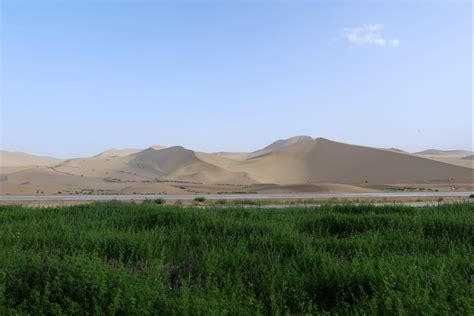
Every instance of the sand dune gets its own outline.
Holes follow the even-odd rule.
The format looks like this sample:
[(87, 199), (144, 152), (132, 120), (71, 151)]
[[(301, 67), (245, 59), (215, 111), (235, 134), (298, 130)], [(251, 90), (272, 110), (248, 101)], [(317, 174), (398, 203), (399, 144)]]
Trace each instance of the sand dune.
[(447, 156), (431, 156), (421, 155), (418, 157), (421, 157), (432, 160), (446, 163), (450, 164), (464, 167), (473, 169), (474, 167), (474, 161), (462, 158), (459, 158)]
[(473, 173), (471, 169), (396, 152), (340, 143), (321, 138), (313, 141), (278, 150), (255, 157), (239, 163), (235, 168), (247, 172), (253, 178), (259, 181), (282, 184), (313, 183), (371, 184), (389, 184), (435, 181), (471, 181)]
[(461, 150), (443, 150), (433, 149), (429, 149), (424, 151), (414, 153), (415, 155), (432, 156), (444, 156), (459, 157), (463, 157), (472, 154), (472, 152), (471, 151)]
[(474, 155), (468, 155), (470, 156), (466, 156), (461, 159), (465, 160), (474, 160)]
[(305, 143), (306, 142), (311, 142), (313, 139), (309, 136), (297, 136), (286, 139), (282, 139), (278, 140), (263, 148), (249, 153), (241, 152), (219, 152), (214, 154), (218, 156), (240, 161), (259, 156), (272, 151), (291, 146)]
[(409, 153), (405, 151), (398, 148), (390, 147), (392, 148), (382, 148), (382, 149), (394, 152), (402, 153), (406, 154), (410, 154)]
[(249, 153), (243, 152), (219, 152), (215, 153), (210, 154), (212, 155), (222, 157), (234, 160), (244, 160), (248, 158), (249, 157)]
[(231, 183), (246, 184), (253, 183), (256, 181), (249, 178), (245, 173), (237, 171), (231, 171), (221, 167), (229, 163), (229, 161), (222, 157), (211, 157), (211, 155), (202, 153), (197, 153), (179, 146), (176, 146), (160, 150), (148, 149), (133, 155), (129, 163), (133, 167), (142, 169), (151, 170), (158, 173), (162, 179), (206, 183)]
[(375, 192), (375, 189), (365, 188), (357, 186), (344, 184), (326, 184), (322, 183), (320, 184), (305, 184), (283, 185), (256, 185), (252, 186), (253, 190), (263, 193), (274, 193), (278, 194), (283, 193), (292, 193), (296, 192), (301, 193), (311, 192), (328, 193), (333, 193), (356, 192), (362, 193), (367, 192)]
[[(63, 161), (53, 158), (37, 157), (25, 154), (15, 156), (3, 151), (2, 157), (7, 157), (0, 167), (0, 188), (2, 194), (81, 193), (163, 193), (184, 194), (192, 192), (340, 192), (366, 192), (383, 185), (444, 185), (449, 188), (451, 184), (460, 183), (467, 187), (472, 186), (473, 178), (472, 160), (451, 157), (457, 153), (434, 158), (410, 154), (396, 149), (380, 149), (346, 144), (319, 138), (314, 140), (306, 136), (298, 136), (285, 140), (279, 140), (262, 149), (249, 153), (209, 153), (197, 152), (178, 146), (166, 148), (157, 144), (144, 150), (134, 149), (112, 149), (90, 158), (76, 158)], [(36, 166), (20, 165), (25, 163), (36, 163)]]
[(3, 150), (0, 150), (0, 167), (8, 167), (31, 166), (38, 166), (53, 165), (61, 162), (63, 160), (50, 157), (37, 156), (26, 153), (20, 152), (11, 152)]
[(281, 139), (274, 142), (267, 146), (262, 149), (255, 151), (251, 153), (246, 157), (247, 159), (252, 158), (253, 158), (264, 155), (273, 151), (278, 150), (285, 148), (310, 142), (314, 141), (311, 137), (307, 136), (296, 136), (286, 139)]
[(265, 147), (261, 150), (259, 151), (274, 150), (279, 149), (290, 146), (297, 145), (309, 142), (311, 142), (314, 140), (309, 136), (297, 136), (286, 139), (281, 139), (276, 141)]
[(473, 152), (462, 150), (443, 150), (431, 149), (429, 150), (423, 151), (415, 154), (418, 156), (429, 159), (442, 162), (465, 167), (473, 169), (474, 167), (473, 161), (469, 159), (465, 159), (465, 157), (469, 157)]
[(110, 149), (103, 152), (95, 156), (97, 158), (102, 157), (100, 158), (120, 157), (124, 157), (138, 152), (142, 150), (143, 149), (131, 148), (127, 148), (125, 149)]

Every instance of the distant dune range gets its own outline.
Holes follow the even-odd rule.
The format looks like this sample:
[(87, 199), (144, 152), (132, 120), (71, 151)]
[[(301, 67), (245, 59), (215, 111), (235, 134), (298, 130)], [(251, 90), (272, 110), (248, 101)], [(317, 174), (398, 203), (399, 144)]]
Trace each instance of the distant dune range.
[(430, 149), (428, 150), (427, 150), (415, 153), (413, 154), (420, 155), (434, 155), (445, 156), (458, 157), (462, 157), (467, 155), (472, 154), (472, 152), (463, 150), (442, 150), (434, 149)]
[(452, 164), (469, 168), (474, 168), (474, 162), (472, 157), (474, 156), (472, 152), (463, 150), (443, 150), (431, 149), (420, 152), (414, 154), (424, 158)]
[(50, 157), (36, 156), (27, 153), (19, 152), (11, 152), (0, 150), (0, 167), (14, 167), (31, 166), (35, 165), (36, 166), (41, 166), (52, 165), (60, 163), (63, 160)]
[(39, 157), (23, 153), (0, 151), (0, 194), (159, 194), (230, 193), (261, 192), (271, 193), (304, 192), (366, 192), (385, 189), (450, 189), (473, 190), (473, 153), (466, 151), (448, 151), (432, 150), (411, 154), (395, 148), (382, 149), (346, 144), (321, 138), (313, 139), (308, 136), (299, 136), (277, 141), (262, 149), (250, 153), (238, 152), (203, 153), (176, 146), (167, 148), (157, 145), (144, 149), (112, 149), (92, 157), (63, 160), (47, 157)]

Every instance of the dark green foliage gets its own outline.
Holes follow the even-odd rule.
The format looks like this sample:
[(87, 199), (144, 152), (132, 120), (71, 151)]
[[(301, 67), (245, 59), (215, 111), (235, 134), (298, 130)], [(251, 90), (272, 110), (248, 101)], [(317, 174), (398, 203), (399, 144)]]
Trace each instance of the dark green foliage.
[(206, 201), (206, 198), (202, 196), (197, 196), (199, 197), (195, 197), (194, 200), (196, 202), (202, 203)]
[(253, 200), (247, 199), (248, 200), (243, 199), (241, 200), (231, 200), (231, 204), (236, 205), (259, 205), (260, 203), (261, 202)]
[(142, 204), (155, 204), (160, 205), (165, 204), (165, 199), (161, 198), (156, 198), (158, 199), (147, 199), (143, 200)]
[(159, 207), (153, 202), (137, 205), (116, 202), (57, 208), (31, 209), (15, 206), (0, 206), (0, 315), (20, 314), (43, 315), (71, 314), (80, 315), (203, 315), (226, 314), (232, 315), (277, 314), (397, 314), (418, 315), (423, 314), (474, 315), (474, 285), (471, 281), (474, 271), (474, 203), (443, 205), (417, 208), (397, 206), (383, 207), (349, 205), (278, 209), (221, 208)]

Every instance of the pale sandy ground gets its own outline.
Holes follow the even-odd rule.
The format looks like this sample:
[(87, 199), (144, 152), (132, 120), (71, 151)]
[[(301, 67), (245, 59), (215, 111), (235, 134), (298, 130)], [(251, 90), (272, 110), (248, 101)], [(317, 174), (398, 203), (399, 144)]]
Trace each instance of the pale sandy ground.
[[(182, 194), (236, 192), (287, 193), (296, 192), (368, 192), (382, 190), (460, 190), (471, 191), (473, 187), (473, 161), (459, 158), (469, 152), (451, 152), (442, 155), (438, 152), (428, 152), (429, 158), (404, 152), (396, 148), (382, 149), (351, 145), (320, 138), (314, 140), (303, 135), (285, 140), (280, 140), (260, 150), (250, 153), (207, 153), (197, 152), (178, 146), (166, 148), (158, 145), (145, 149), (113, 149), (92, 157), (61, 160), (45, 157), (37, 157), (22, 153), (1, 152), (0, 194), (154, 194)], [(462, 165), (456, 160), (463, 160)]]

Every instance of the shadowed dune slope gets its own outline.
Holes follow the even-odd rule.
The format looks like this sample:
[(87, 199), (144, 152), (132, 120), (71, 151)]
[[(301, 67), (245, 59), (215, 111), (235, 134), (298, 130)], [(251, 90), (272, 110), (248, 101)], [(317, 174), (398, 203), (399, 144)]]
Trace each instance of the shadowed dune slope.
[(103, 158), (118, 157), (124, 157), (138, 152), (142, 150), (143, 149), (131, 148), (128, 148), (124, 149), (110, 149), (103, 152), (93, 157), (99, 158), (99, 157)]
[(267, 146), (262, 149), (253, 152), (248, 154), (247, 159), (256, 157), (269, 153), (273, 151), (306, 143), (312, 142), (314, 140), (309, 136), (296, 136), (286, 139), (282, 139), (278, 140)]
[(301, 144), (314, 140), (309, 136), (296, 136), (286, 139), (282, 139), (278, 140), (263, 148), (249, 153), (243, 152), (218, 152), (212, 155), (217, 156), (240, 161), (255, 157), (283, 148)]
[(286, 139), (281, 139), (276, 141), (262, 149), (261, 151), (268, 150), (274, 150), (278, 149), (295, 145), (303, 144), (304, 143), (311, 142), (314, 140), (309, 136), (297, 136)]
[(153, 170), (159, 173), (163, 179), (207, 183), (217, 183), (246, 184), (255, 183), (255, 181), (247, 176), (244, 172), (226, 170), (220, 166), (228, 163), (225, 157), (213, 157), (211, 158), (209, 154), (199, 153), (184, 148), (180, 146), (176, 146), (160, 150), (148, 149), (135, 154), (131, 155), (132, 159), (128, 162), (130, 166), (140, 169)]

